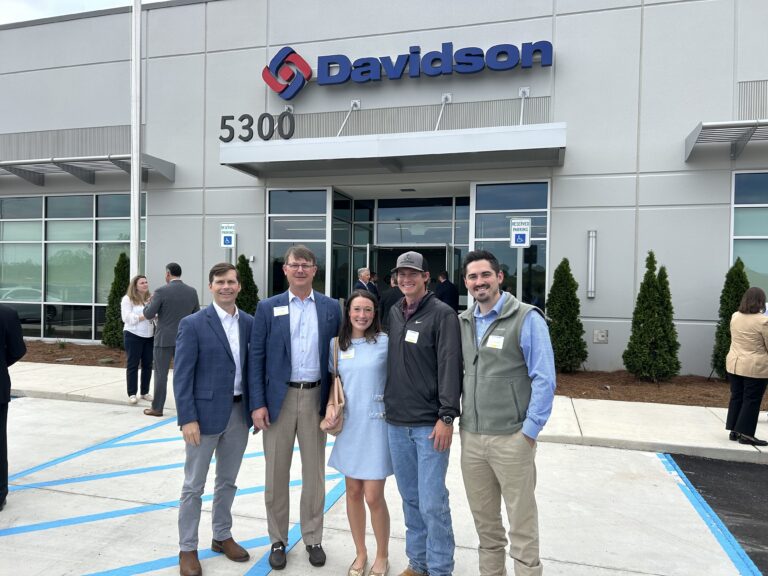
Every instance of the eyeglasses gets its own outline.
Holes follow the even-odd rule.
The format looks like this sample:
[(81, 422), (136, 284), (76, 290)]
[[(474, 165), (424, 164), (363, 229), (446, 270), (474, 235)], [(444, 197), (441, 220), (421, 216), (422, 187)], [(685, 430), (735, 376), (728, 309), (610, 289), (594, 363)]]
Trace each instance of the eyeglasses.
[(303, 264), (295, 263), (289, 263), (284, 265), (291, 270), (294, 271), (300, 270), (305, 271), (310, 270), (316, 266), (312, 264), (301, 263)]

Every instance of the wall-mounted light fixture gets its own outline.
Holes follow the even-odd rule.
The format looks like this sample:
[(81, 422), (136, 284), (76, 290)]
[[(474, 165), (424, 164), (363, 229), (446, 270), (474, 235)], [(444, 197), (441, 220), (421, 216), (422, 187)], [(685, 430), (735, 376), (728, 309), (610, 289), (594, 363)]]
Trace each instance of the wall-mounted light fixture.
[(587, 285), (586, 292), (587, 298), (596, 298), (596, 252), (597, 230), (589, 230), (588, 235), (587, 273)]

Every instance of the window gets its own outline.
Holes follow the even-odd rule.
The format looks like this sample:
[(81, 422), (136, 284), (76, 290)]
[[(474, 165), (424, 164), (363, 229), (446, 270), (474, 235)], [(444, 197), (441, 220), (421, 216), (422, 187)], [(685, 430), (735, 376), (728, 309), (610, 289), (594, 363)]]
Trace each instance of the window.
[[(544, 309), (546, 290), (546, 262), (548, 231), (548, 212), (549, 184), (545, 182), (526, 182), (521, 183), (481, 184), (476, 185), (475, 236), (475, 248), (491, 251), (498, 259), (504, 274), (502, 288), (512, 293), (525, 302), (533, 304)], [(510, 222), (511, 218), (531, 218), (531, 247), (522, 250), (522, 269), (518, 271), (518, 248), (510, 248)], [(518, 294), (518, 276), (523, 294)]]
[(768, 292), (768, 173), (763, 172), (735, 173), (734, 184), (733, 209), (733, 261), (740, 257), (744, 263), (750, 285), (761, 287)]
[[(126, 193), (0, 198), (0, 300), (16, 309), (22, 319), (24, 336), (36, 337), (99, 338), (99, 325), (93, 322), (102, 322), (118, 255), (129, 252), (130, 228), (130, 196)], [(146, 232), (146, 195), (141, 196), (140, 269), (143, 269)]]

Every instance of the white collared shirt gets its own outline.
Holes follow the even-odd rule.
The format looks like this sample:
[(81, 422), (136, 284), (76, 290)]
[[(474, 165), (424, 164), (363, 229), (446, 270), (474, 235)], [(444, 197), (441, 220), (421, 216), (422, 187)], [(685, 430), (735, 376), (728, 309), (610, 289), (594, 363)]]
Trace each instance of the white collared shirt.
[(242, 394), (242, 374), (240, 358), (239, 316), (239, 309), (235, 308), (235, 312), (232, 316), (214, 302), (212, 303), (220, 320), (224, 331), (227, 337), (236, 368), (235, 370), (234, 387), (233, 395), (237, 396)]

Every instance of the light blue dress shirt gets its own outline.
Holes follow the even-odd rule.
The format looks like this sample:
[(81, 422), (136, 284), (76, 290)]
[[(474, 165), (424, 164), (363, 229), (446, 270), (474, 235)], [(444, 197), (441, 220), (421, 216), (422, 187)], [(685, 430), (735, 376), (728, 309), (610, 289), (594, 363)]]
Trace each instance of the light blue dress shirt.
[(321, 379), (318, 326), (318, 319), (314, 291), (303, 301), (289, 290), (289, 311), (291, 346), (291, 382), (314, 382)]
[[(546, 322), (536, 311), (526, 315), (520, 334), (520, 344), (532, 383), (531, 397), (522, 429), (523, 434), (533, 439), (537, 438), (551, 414), (556, 384), (556, 372), (554, 364), (554, 355)], [(501, 297), (490, 311), (484, 315), (480, 312), (480, 307), (476, 306), (474, 312), (477, 343), (478, 346), (490, 325), (498, 318), (508, 294), (502, 291)]]

